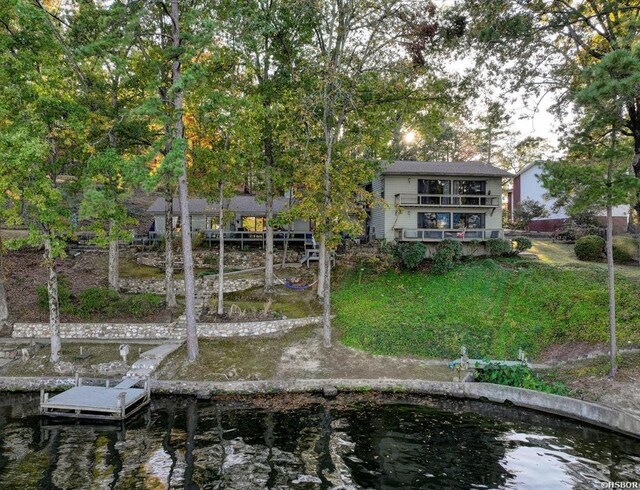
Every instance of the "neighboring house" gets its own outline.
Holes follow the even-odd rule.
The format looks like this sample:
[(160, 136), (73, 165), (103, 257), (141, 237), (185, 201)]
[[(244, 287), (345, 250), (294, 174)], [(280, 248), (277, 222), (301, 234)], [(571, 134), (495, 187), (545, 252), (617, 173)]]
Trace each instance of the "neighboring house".
[[(244, 239), (248, 241), (255, 240), (263, 240), (266, 221), (266, 204), (257, 200), (255, 196), (247, 195), (238, 195), (228, 200), (225, 204), (225, 212), (233, 215), (224, 226), (224, 233), (230, 232), (228, 238), (234, 240)], [(206, 239), (210, 240), (218, 234), (219, 226), (219, 203), (211, 203), (201, 198), (191, 198), (189, 202), (189, 207), (192, 232), (203, 232)], [(148, 208), (148, 213), (152, 215), (154, 220), (149, 234), (152, 239), (164, 235), (165, 225), (165, 202), (164, 198), (159, 198)], [(297, 238), (301, 239), (311, 230), (309, 222), (305, 220), (295, 220), (290, 227), (290, 231), (295, 233)], [(290, 203), (289, 197), (274, 198), (273, 205), (274, 216), (288, 208)], [(173, 225), (175, 229), (179, 229), (180, 206), (178, 198), (173, 199)]]
[[(553, 210), (555, 199), (547, 197), (547, 192), (539, 178), (543, 171), (542, 166), (543, 162), (535, 161), (526, 166), (515, 175), (513, 182), (513, 189), (509, 192), (508, 199), (509, 218), (513, 220), (513, 212), (522, 201), (533, 200), (543, 204), (547, 210), (547, 216), (543, 218), (535, 218), (529, 224), (529, 231), (550, 232), (558, 230), (567, 222), (568, 215), (563, 209)], [(614, 206), (613, 211), (613, 217), (614, 233), (621, 234), (626, 232), (629, 219), (630, 206)], [(606, 212), (602, 210), (596, 214), (597, 220), (604, 225), (606, 221)]]
[(465, 241), (503, 237), (502, 222), (502, 189), (503, 179), (512, 177), (507, 171), (481, 162), (432, 162), (398, 161), (384, 167), (370, 186), (375, 197), (384, 202), (384, 206), (379, 205), (370, 210), (367, 233), (369, 237), (391, 241), (409, 241), (436, 242), (449, 238)]

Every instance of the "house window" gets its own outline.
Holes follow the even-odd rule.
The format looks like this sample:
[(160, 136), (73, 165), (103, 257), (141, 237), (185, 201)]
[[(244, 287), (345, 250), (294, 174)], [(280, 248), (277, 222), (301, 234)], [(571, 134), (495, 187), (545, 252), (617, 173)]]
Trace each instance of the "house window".
[[(486, 195), (486, 181), (470, 180), (456, 180), (453, 184), (454, 194), (465, 195)], [(478, 197), (462, 197), (460, 200), (460, 204), (465, 205), (476, 205), (485, 204), (485, 200)]]
[(485, 214), (481, 213), (453, 213), (453, 228), (458, 229), (462, 228), (471, 229), (485, 229)]
[(264, 231), (266, 223), (266, 217), (244, 216), (242, 219), (242, 231), (256, 232), (260, 232)]
[(418, 213), (418, 228), (425, 229), (447, 229), (451, 228), (451, 213)]
[(419, 196), (420, 204), (450, 204), (450, 197), (438, 197), (442, 195), (451, 195), (451, 181), (447, 180), (418, 179), (418, 194), (426, 194), (426, 196)]
[(219, 224), (219, 217), (217, 216), (208, 216), (206, 220), (206, 229), (209, 230), (217, 230), (220, 228), (218, 222)]

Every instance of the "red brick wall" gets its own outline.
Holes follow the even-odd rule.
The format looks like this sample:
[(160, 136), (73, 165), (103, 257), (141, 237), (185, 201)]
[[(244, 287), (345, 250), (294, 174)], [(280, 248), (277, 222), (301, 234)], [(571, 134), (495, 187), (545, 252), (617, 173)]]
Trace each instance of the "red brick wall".
[(521, 200), (521, 176), (519, 175), (514, 178), (513, 185), (513, 202), (512, 204), (513, 208), (517, 207), (519, 204)]

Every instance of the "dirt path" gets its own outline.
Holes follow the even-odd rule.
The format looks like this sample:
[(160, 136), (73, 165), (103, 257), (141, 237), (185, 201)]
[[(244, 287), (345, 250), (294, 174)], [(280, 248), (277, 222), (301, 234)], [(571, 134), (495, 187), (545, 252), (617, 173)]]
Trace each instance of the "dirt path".
[(345, 347), (335, 340), (332, 349), (325, 349), (322, 344), (322, 329), (315, 326), (297, 329), (283, 335), (257, 338), (213, 339), (200, 341), (200, 356), (198, 362), (193, 364), (187, 363), (184, 347), (176, 351), (163, 362), (156, 374), (157, 379), (180, 379), (192, 381), (227, 381), (279, 379), (356, 378), (395, 378), (452, 381), (454, 374), (442, 361), (377, 356)]

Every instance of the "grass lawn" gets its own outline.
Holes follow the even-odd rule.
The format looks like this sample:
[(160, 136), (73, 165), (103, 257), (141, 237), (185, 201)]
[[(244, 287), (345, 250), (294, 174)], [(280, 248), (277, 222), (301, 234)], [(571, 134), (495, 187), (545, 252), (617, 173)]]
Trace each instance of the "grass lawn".
[[(606, 264), (604, 261), (600, 262), (584, 262), (577, 259), (574, 252), (574, 244), (568, 244), (560, 242), (556, 242), (546, 239), (534, 239), (532, 242), (533, 246), (530, 252), (535, 254), (542, 263), (553, 265), (574, 265), (593, 268), (606, 271)], [(615, 264), (615, 270), (618, 275), (622, 275), (628, 278), (640, 281), (640, 266), (632, 264)]]
[[(332, 297), (336, 316), (336, 324), (346, 345), (378, 354), (447, 358), (458, 357), (461, 345), (465, 345), (472, 357), (515, 358), (521, 346), (533, 357), (549, 344), (575, 341), (608, 342), (608, 306), (605, 271), (594, 267), (551, 266), (532, 260), (514, 258), (497, 260), (487, 259), (462, 264), (446, 276), (437, 276), (421, 272), (397, 274), (392, 272), (364, 277), (360, 282), (356, 274), (347, 275)], [(640, 343), (640, 285), (619, 274), (616, 281), (618, 306), (617, 312), (619, 345)]]

